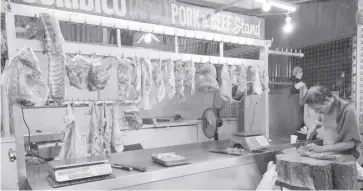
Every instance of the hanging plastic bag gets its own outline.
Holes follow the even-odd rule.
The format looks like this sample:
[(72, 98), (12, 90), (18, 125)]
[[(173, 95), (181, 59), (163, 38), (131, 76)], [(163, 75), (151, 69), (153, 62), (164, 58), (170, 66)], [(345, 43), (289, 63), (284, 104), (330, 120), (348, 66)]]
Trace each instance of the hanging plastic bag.
[(92, 59), (91, 62), (91, 67), (92, 65), (89, 75), (89, 91), (92, 91), (103, 90), (107, 85), (111, 75), (111, 73), (109, 72), (112, 67), (112, 65), (110, 64), (103, 64), (100, 59)]
[(268, 164), (267, 170), (265, 174), (264, 174), (262, 179), (256, 189), (257, 190), (279, 190), (277, 186), (276, 185), (277, 176), (278, 176), (276, 169), (276, 166), (273, 161), (270, 161)]
[(199, 81), (199, 90), (203, 92), (211, 92), (219, 90), (219, 86), (217, 80), (216, 68), (215, 67), (213, 64), (208, 63), (202, 65), (198, 72), (199, 76), (198, 75)]
[(91, 68), (90, 61), (82, 56), (78, 55), (76, 55), (70, 62), (70, 63), (66, 65), (67, 74), (69, 79), (69, 83), (70, 85), (79, 89), (86, 89), (89, 85), (89, 80), (88, 76), (90, 72)]
[(117, 60), (118, 64), (117, 71), (118, 91), (118, 95), (120, 98), (121, 99), (125, 99), (129, 96), (130, 88), (131, 90), (132, 76), (132, 69), (133, 71), (132, 61), (129, 59), (122, 58), (118, 58)]

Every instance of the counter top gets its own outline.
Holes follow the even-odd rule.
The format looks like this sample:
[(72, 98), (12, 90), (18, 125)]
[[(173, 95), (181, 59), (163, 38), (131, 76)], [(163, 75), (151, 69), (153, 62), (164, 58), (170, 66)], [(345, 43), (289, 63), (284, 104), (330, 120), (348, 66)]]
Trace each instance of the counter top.
[[(117, 169), (113, 169), (113, 173), (116, 177), (116, 178), (87, 183), (58, 188), (61, 190), (104, 190), (119, 189), (141, 184), (200, 173), (236, 166), (244, 165), (254, 163), (257, 161), (273, 160), (276, 151), (279, 151), (284, 149), (293, 147), (295, 145), (289, 144), (271, 145), (271, 147), (266, 153), (248, 153), (242, 156), (238, 156), (214, 153), (208, 151), (212, 149), (226, 149), (230, 144), (230, 140), (225, 140), (221, 141), (214, 141), (208, 142), (157, 148), (133, 151), (115, 154), (111, 155), (110, 163), (117, 163), (144, 166), (148, 168), (147, 172), (128, 171)], [(27, 179), (31, 189), (36, 190), (53, 189), (46, 179), (47, 174), (47, 165), (41, 166), (27, 166)], [(175, 152), (184, 156), (190, 159), (191, 164), (173, 167), (165, 167), (153, 162), (150, 155), (165, 152)]]

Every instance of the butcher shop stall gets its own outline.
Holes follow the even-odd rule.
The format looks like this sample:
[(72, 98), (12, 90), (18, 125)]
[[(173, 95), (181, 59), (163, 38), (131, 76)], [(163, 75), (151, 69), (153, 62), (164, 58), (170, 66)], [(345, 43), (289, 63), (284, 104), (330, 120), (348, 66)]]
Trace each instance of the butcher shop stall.
[[(306, 130), (316, 122), (311, 119), (317, 115), (304, 105), (303, 100), (307, 88), (317, 84), (328, 86), (337, 96), (354, 102), (358, 113), (360, 105), (360, 57), (360, 27), (346, 21), (357, 12), (354, 2), (333, 0), (325, 2), (310, 1), (260, 0), (219, 1), (205, 0), (87, 0), (10, 0), (1, 2), (1, 136), (2, 159), (1, 170), (1, 189), (57, 190), (121, 190), (136, 189), (140, 190), (177, 189), (221, 190), (290, 189), (359, 189), (358, 170), (354, 159), (348, 158), (343, 161), (326, 154), (316, 155), (306, 152), (302, 146), (311, 143), (322, 144), (319, 138), (311, 140), (300, 136), (297, 132)], [(306, 21), (312, 22), (311, 26), (317, 26), (323, 23), (339, 23), (328, 27), (302, 27)], [(329, 5), (328, 15), (340, 14), (336, 17), (321, 17), (320, 10)], [(334, 31), (344, 32), (338, 36)], [(338, 17), (344, 16), (344, 23)], [(341, 28), (355, 30), (337, 30)]]

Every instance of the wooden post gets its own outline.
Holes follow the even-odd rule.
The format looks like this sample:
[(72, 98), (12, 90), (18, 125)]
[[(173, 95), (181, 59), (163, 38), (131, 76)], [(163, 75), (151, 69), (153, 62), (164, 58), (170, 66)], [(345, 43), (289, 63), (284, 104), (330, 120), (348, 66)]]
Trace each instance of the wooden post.
[[(17, 119), (22, 119), (20, 105), (13, 105), (8, 101), (8, 112), (9, 122), (8, 120), (9, 129), (14, 129), (15, 140), (16, 158), (18, 178), (18, 185), (19, 189), (25, 189), (26, 185), (26, 171), (25, 156), (24, 139), (24, 135), (22, 130), (14, 127), (22, 127)], [(14, 16), (11, 12), (7, 12), (5, 20), (7, 28), (6, 32), (7, 36), (8, 46), (8, 55), (10, 59), (15, 55), (17, 51), (13, 43), (16, 39), (15, 24), (15, 20)], [(7, 117), (4, 118), (7, 119)]]
[[(262, 96), (263, 96), (264, 101), (265, 105), (264, 107), (265, 109), (265, 124), (261, 127), (263, 128), (262, 131), (267, 140), (269, 140), (269, 93), (266, 89), (265, 91)], [(261, 48), (260, 51), (260, 60), (263, 60), (264, 62), (263, 68), (268, 71), (268, 61), (270, 44), (268, 44), (264, 46), (266, 47)], [(264, 83), (268, 85), (269, 79), (270, 78), (266, 78)]]

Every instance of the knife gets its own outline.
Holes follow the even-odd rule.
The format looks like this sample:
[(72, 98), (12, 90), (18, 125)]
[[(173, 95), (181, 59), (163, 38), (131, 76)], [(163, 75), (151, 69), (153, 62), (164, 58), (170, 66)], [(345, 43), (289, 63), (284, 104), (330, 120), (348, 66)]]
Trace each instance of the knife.
[(147, 170), (147, 168), (145, 167), (140, 167), (131, 165), (121, 164), (116, 164), (118, 163), (112, 165), (116, 168), (119, 168), (124, 169), (125, 167), (126, 171), (128, 169), (132, 169), (129, 171), (135, 170), (141, 172), (146, 172)]
[(121, 169), (129, 171), (132, 171), (134, 169), (128, 166), (124, 166), (112, 164), (111, 166), (114, 168)]

